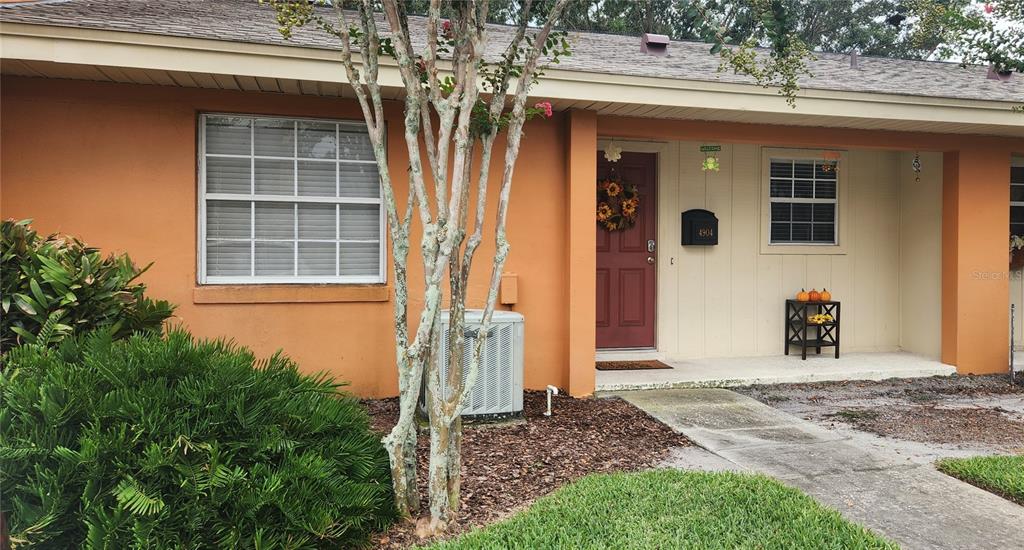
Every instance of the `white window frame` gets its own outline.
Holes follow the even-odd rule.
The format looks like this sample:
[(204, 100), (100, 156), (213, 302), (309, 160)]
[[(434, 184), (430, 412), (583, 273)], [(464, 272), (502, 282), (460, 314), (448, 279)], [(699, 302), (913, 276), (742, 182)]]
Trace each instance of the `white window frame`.
[[(838, 242), (838, 221), (836, 217), (838, 210), (838, 173), (835, 179), (823, 180), (823, 181), (836, 183), (836, 196), (832, 198), (799, 198), (794, 196), (786, 197), (772, 197), (769, 189), (769, 204), (833, 204), (833, 219), (831, 223), (833, 227), (833, 237), (831, 241), (825, 242), (791, 240), (785, 241), (776, 241), (772, 240), (770, 227), (769, 231), (769, 245), (781, 245), (791, 246), (795, 245), (824, 246), (835, 246)], [(788, 163), (795, 169), (796, 162), (810, 162), (815, 167), (819, 161), (812, 159), (801, 159), (789, 157), (771, 157), (769, 161), (769, 166), (774, 163)], [(811, 179), (813, 183), (812, 194), (816, 194), (817, 172), (813, 167)], [(795, 177), (789, 178), (792, 187), (791, 194), (795, 196)], [(795, 222), (787, 221), (791, 228)], [(769, 172), (769, 180), (773, 179)], [(813, 236), (813, 223), (811, 232)], [(776, 223), (774, 219), (770, 223)]]
[[(293, 120), (297, 128), (298, 121), (318, 122), (336, 124), (336, 147), (340, 147), (339, 129), (347, 126), (366, 131), (366, 123), (349, 120), (237, 113), (207, 112), (199, 114), (198, 129), (198, 219), (197, 223), (198, 247), (198, 283), (202, 285), (315, 284), (383, 284), (387, 282), (386, 268), (387, 264), (386, 216), (382, 198), (333, 197), (271, 195), (255, 193), (255, 159), (292, 160), (295, 164), (294, 177), (296, 189), (298, 185), (297, 161), (335, 162), (339, 164), (376, 164), (376, 160), (342, 160), (339, 149), (336, 159), (329, 160), (304, 158), (298, 157), (298, 139), (294, 139), (294, 151), (291, 157), (255, 155), (255, 129), (257, 119)], [(251, 242), (250, 259), (255, 273), (255, 202), (282, 202), (297, 205), (301, 203), (340, 204), (376, 204), (379, 208), (379, 257), (378, 274), (374, 276), (350, 276), (340, 275), (340, 244), (374, 242), (363, 239), (343, 239), (318, 241), (336, 243), (336, 275), (306, 276), (211, 276), (207, 274), (207, 204), (209, 200), (251, 201), (251, 239), (237, 239)], [(227, 158), (247, 158), (251, 161), (250, 176), (250, 193), (246, 195), (230, 193), (208, 193), (206, 177), (206, 120), (211, 117), (251, 118), (250, 155), (226, 154), (210, 154), (209, 156)], [(315, 239), (299, 239), (297, 227), (293, 239), (296, 258), (293, 264), (297, 271), (298, 242), (319, 242)], [(336, 195), (340, 189), (341, 170), (335, 170)], [(340, 232), (340, 218), (335, 214), (336, 234)]]
[[(762, 148), (761, 184), (760, 247), (760, 254), (834, 255), (842, 255), (847, 253), (846, 244), (844, 236), (847, 235), (848, 182), (852, 168), (846, 151), (838, 151), (840, 158), (825, 158), (825, 152), (838, 152), (834, 150), (829, 151), (808, 149)], [(775, 243), (771, 241), (771, 206), (772, 202), (799, 203), (835, 203), (834, 239), (833, 243), (793, 242)], [(821, 162), (826, 160), (837, 162), (836, 183), (836, 199), (776, 198), (771, 197), (770, 186), (771, 177), (770, 168), (772, 159), (790, 161)]]
[[(1011, 167), (1024, 167), (1024, 157), (1011, 156)], [(1011, 174), (1010, 183), (1011, 191), (1014, 186), (1024, 186), (1024, 180), (1020, 181), (1014, 181)], [(1011, 199), (1010, 204), (1011, 207), (1024, 207), (1024, 201), (1012, 201)]]

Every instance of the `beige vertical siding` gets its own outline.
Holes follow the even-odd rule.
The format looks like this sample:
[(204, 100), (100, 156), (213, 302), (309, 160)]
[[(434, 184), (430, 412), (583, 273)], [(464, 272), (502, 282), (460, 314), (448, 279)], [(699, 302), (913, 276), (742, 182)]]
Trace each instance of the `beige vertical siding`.
[[(916, 185), (910, 167), (912, 156), (895, 152), (850, 150), (841, 172), (841, 185), (848, 186), (848, 227), (843, 239), (845, 254), (761, 254), (761, 147), (753, 145), (722, 145), (720, 172), (703, 172), (700, 167), (703, 156), (696, 141), (669, 143), (661, 156), (659, 196), (659, 258), (658, 349), (671, 359), (781, 354), (783, 347), (783, 301), (802, 288), (828, 288), (843, 305), (843, 343), (846, 351), (891, 351), (903, 348), (931, 356), (938, 356), (939, 316), (941, 192), (941, 155), (925, 155), (926, 176)], [(719, 219), (719, 245), (712, 247), (680, 246), (680, 212), (693, 208), (713, 210)], [(632, 144), (619, 142), (628, 151)], [(652, 145), (636, 145), (649, 151)]]
[(922, 168), (919, 183), (911, 169), (914, 153), (901, 153), (899, 162), (900, 240), (900, 300), (901, 334), (900, 347), (905, 350), (938, 359), (941, 351), (941, 269), (942, 153), (920, 153)]

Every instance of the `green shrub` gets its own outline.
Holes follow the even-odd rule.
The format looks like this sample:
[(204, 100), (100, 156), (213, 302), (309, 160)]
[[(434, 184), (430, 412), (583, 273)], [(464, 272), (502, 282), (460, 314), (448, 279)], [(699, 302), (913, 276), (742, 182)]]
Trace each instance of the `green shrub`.
[(127, 255), (103, 257), (99, 251), (74, 238), (55, 235), (43, 238), (28, 226), (28, 220), (18, 222), (7, 220), (0, 224), (0, 351), (24, 343), (53, 344), (72, 334), (105, 327), (117, 339), (138, 331), (160, 331), (163, 322), (173, 313), (173, 307), (164, 301), (154, 301), (144, 297), (145, 285), (135, 281), (149, 267), (138, 269)]
[(0, 483), (5, 493), (0, 505), (9, 519), (12, 539), (21, 545), (61, 548), (335, 548), (360, 544), (371, 531), (382, 529), (393, 519), (394, 509), (387, 455), (359, 402), (328, 378), (300, 375), (294, 363), (279, 354), (258, 362), (249, 350), (221, 341), (197, 341), (184, 331), (172, 330), (165, 337), (141, 333), (117, 342), (104, 332), (66, 339), (59, 347), (19, 346), (6, 354), (7, 369), (0, 373)]

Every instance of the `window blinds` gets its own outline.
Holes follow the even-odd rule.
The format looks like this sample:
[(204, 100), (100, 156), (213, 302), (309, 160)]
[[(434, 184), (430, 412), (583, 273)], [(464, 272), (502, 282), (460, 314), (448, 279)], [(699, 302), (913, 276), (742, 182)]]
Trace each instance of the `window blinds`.
[(384, 278), (382, 257), (383, 239), (379, 180), (371, 144), (363, 125), (347, 122), (243, 116), (207, 115), (202, 116), (202, 215), (203, 281), (215, 283), (274, 282), (382, 282)]

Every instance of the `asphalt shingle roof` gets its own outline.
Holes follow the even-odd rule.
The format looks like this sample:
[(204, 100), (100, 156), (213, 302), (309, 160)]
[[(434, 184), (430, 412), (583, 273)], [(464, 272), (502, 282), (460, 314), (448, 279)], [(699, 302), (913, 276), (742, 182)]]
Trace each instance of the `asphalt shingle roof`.
[[(239, 42), (336, 49), (335, 39), (313, 29), (300, 29), (289, 42), (281, 38), (271, 9), (252, 0), (43, 0), (38, 2), (9, 5), (0, 10), (0, 22), (9, 22), (109, 30)], [(818, 54), (818, 59), (810, 63), (811, 77), (804, 77), (800, 86), (810, 89), (878, 93), (947, 98), (1024, 102), (1024, 74), (1016, 74), (1006, 82), (987, 79), (985, 67), (962, 67), (955, 63), (860, 57), (858, 69), (851, 68), (849, 56), (838, 54)], [(667, 57), (650, 56), (640, 53), (638, 37), (573, 32), (573, 54), (558, 67), (564, 70), (686, 80), (752, 83), (747, 76), (718, 72), (719, 56), (710, 53), (708, 45), (694, 42), (671, 42)], [(509, 27), (494, 25), (492, 29), (492, 53), (497, 53), (510, 35)]]

